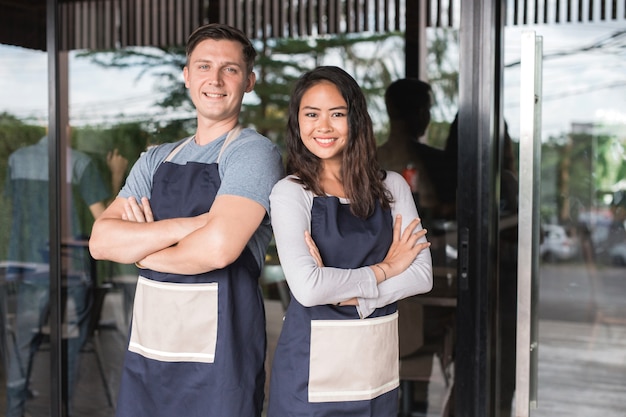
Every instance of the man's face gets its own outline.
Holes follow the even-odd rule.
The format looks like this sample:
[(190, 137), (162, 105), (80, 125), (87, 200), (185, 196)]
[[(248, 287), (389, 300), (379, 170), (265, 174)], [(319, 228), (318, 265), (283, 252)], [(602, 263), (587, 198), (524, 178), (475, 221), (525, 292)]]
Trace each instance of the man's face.
[(238, 118), (244, 93), (252, 91), (255, 81), (255, 74), (247, 72), (241, 44), (235, 41), (206, 39), (198, 44), (189, 58), (189, 62), (183, 71), (185, 86), (189, 89), (191, 98), (198, 112), (199, 119), (209, 122), (223, 121)]

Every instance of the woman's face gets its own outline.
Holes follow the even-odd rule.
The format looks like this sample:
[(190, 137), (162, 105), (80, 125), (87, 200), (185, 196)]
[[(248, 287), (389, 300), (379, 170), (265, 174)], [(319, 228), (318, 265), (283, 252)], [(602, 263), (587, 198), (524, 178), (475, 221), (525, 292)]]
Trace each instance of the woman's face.
[(321, 81), (311, 87), (303, 94), (300, 104), (298, 117), (301, 139), (306, 148), (319, 158), (325, 161), (335, 160), (340, 161), (348, 140), (348, 106), (338, 88), (332, 83), (328, 81)]

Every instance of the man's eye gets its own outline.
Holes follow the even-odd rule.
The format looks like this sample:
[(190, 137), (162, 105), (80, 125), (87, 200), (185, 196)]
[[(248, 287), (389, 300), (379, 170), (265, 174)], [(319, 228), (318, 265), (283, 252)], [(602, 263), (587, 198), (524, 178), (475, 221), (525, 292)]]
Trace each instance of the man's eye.
[(236, 68), (232, 67), (226, 67), (225, 70), (227, 72), (236, 73), (238, 72)]
[(201, 66), (200, 64), (199, 69), (204, 70), (208, 69), (209, 67), (208, 65), (204, 64), (202, 65)]

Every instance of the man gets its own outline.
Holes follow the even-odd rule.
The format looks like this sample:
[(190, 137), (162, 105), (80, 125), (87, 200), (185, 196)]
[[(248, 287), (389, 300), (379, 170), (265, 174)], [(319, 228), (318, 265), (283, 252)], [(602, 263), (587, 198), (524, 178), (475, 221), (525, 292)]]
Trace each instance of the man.
[(116, 415), (137, 417), (146, 416), (260, 416), (264, 397), (265, 323), (263, 301), (258, 282), (271, 234), (269, 219), (269, 195), (274, 183), (283, 176), (281, 157), (275, 145), (252, 129), (238, 130), (238, 119), (244, 94), (252, 91), (255, 83), (253, 68), (256, 51), (241, 31), (222, 24), (209, 24), (194, 30), (187, 42), (187, 63), (183, 70), (184, 79), (197, 112), (197, 130), (191, 138), (149, 149), (135, 164), (119, 196), (95, 223), (90, 242), (91, 253), (97, 259), (107, 259), (123, 263), (136, 263), (141, 270), (137, 285), (129, 345), (125, 360)]
[(455, 174), (449, 171), (450, 164), (444, 151), (418, 141), (425, 133), (431, 121), (430, 109), (432, 104), (432, 96), (430, 84), (414, 78), (403, 78), (395, 81), (389, 85), (385, 93), (385, 102), (389, 119), (389, 125), (390, 129), (387, 141), (378, 148), (378, 155), (381, 165), (385, 169), (395, 171), (403, 174), (411, 186), (424, 225), (428, 226), (432, 219), (443, 218), (448, 218), (451, 204), (445, 204), (441, 196), (444, 192), (448, 193), (446, 179)]
[[(50, 291), (49, 284), (49, 218), (48, 137), (44, 136), (38, 143), (18, 149), (9, 156), (7, 181), (5, 192), (11, 202), (12, 220), (8, 260), (16, 266), (9, 267), (7, 276), (11, 278), (15, 287), (15, 321), (8, 338), (7, 355), (7, 417), (20, 417), (24, 415), (26, 402), (29, 392), (28, 386), (35, 354), (42, 340), (42, 333), (37, 331), (47, 323)], [(111, 194), (91, 158), (80, 151), (68, 148), (67, 159), (67, 183), (72, 186), (69, 231), (71, 240), (82, 239), (90, 234), (79, 222), (79, 213), (88, 206), (91, 216), (96, 219), (105, 209), (105, 205)], [(73, 391), (79, 351), (85, 341), (90, 310), (90, 288), (92, 284), (85, 258), (87, 254), (79, 253), (72, 256), (72, 261), (66, 265), (71, 272), (66, 275), (67, 311), (65, 315), (67, 328), (76, 330), (67, 334), (69, 399)], [(115, 150), (108, 153), (107, 163), (112, 175), (113, 194), (118, 193), (120, 184), (116, 185), (115, 178), (122, 178), (127, 166), (127, 160)], [(6, 294), (6, 300), (14, 295)], [(69, 138), (70, 127), (66, 132)]]

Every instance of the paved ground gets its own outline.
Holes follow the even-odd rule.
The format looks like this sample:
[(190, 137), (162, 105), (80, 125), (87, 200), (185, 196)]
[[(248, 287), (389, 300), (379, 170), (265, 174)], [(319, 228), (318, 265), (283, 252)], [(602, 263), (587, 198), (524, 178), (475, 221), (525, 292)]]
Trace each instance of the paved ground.
[[(540, 388), (537, 409), (531, 411), (531, 417), (626, 417), (626, 323), (611, 324), (607, 318), (595, 314), (598, 310), (589, 298), (588, 279), (580, 273), (580, 268), (570, 269), (562, 264), (547, 267), (543, 274), (541, 312), (542, 319), (539, 325), (539, 370), (538, 381)], [(116, 325), (100, 331), (99, 335), (105, 364), (105, 373), (114, 401), (117, 392), (119, 375), (126, 338), (121, 291), (115, 291), (107, 296), (103, 319), (107, 323)], [(81, 367), (72, 416), (77, 417), (112, 417), (115, 411), (109, 406), (93, 350), (87, 348), (81, 356)], [(49, 380), (47, 364), (48, 351), (44, 349), (37, 353), (32, 387), (38, 392), (38, 397), (28, 400), (28, 412), (31, 417), (48, 417), (47, 385)], [(282, 322), (282, 307), (278, 301), (267, 301), (268, 335), (268, 360), (271, 360)], [(440, 372), (435, 368), (429, 393), (431, 407), (427, 417), (437, 416), (445, 387)], [(621, 292), (626, 285), (626, 270), (610, 271), (609, 296), (624, 303), (626, 291)], [(0, 381), (0, 416), (4, 409), (4, 381)], [(618, 316), (626, 317), (618, 311)]]

